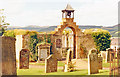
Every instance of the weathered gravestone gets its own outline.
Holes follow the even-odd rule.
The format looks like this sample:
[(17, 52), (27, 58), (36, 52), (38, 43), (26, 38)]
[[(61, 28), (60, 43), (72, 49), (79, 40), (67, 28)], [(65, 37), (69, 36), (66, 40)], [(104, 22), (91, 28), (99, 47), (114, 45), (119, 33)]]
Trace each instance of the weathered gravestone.
[(4, 76), (5, 75), (9, 76), (11, 75), (14, 76), (12, 75), (16, 76), (17, 75), (16, 64), (16, 59), (15, 44), (15, 38), (3, 36), (1, 37), (0, 38), (0, 76)]
[(109, 48), (106, 50), (106, 58), (107, 56), (106, 61), (107, 62), (113, 61), (114, 55), (113, 53), (111, 56), (111, 61), (110, 58), (110, 53), (113, 52), (114, 52), (114, 50)]
[(45, 73), (56, 72), (57, 72), (57, 59), (54, 55), (50, 55), (46, 60), (45, 58)]
[(90, 52), (88, 56), (88, 72), (89, 76), (90, 74), (94, 74), (99, 72), (98, 63), (98, 59), (97, 50), (96, 49), (92, 49), (91, 51), (90, 49)]
[(102, 69), (102, 67), (103, 57), (99, 56), (98, 59), (98, 68), (101, 69)]
[(50, 48), (51, 44), (47, 43), (39, 43), (38, 46), (38, 62), (42, 60), (45, 60), (50, 54)]
[(19, 68), (22, 69), (29, 69), (29, 50), (27, 49), (22, 49), (20, 52), (20, 57), (19, 61), (20, 59), (19, 64)]
[(70, 49), (67, 51), (67, 55), (66, 62), (64, 72), (70, 72), (74, 70), (74, 67), (70, 67), (72, 64), (72, 60), (71, 62), (72, 56), (72, 51)]

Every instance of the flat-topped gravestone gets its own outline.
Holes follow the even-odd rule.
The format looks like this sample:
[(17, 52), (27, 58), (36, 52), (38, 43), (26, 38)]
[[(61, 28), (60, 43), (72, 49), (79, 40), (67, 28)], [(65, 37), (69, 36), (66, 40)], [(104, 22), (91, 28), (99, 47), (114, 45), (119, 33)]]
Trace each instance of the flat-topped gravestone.
[(19, 61), (20, 59), (19, 64), (19, 68), (22, 69), (29, 69), (29, 50), (27, 49), (22, 49), (20, 52), (20, 57)]
[(40, 43), (36, 46), (38, 46), (38, 62), (46, 59), (50, 54), (50, 48), (51, 44), (49, 43)]
[(98, 68), (101, 69), (102, 69), (102, 67), (103, 57), (99, 56), (101, 57), (98, 57)]
[(114, 52), (114, 50), (109, 48), (108, 48), (106, 52), (106, 57), (107, 55), (106, 62), (108, 62), (113, 61), (114, 55), (113, 53), (111, 56), (111, 61), (110, 58), (110, 53), (113, 52)]
[(54, 57), (54, 55), (50, 55), (46, 60), (45, 58), (45, 73), (56, 72), (57, 72), (57, 58)]
[(3, 75), (11, 76), (9, 75), (16, 76), (17, 75), (16, 64), (16, 59), (15, 44), (15, 38), (3, 36), (1, 37), (0, 38), (0, 76), (5, 76)]
[(88, 73), (89, 75), (92, 74), (98, 73), (99, 72), (98, 68), (99, 70), (98, 65), (98, 59), (97, 50), (96, 49), (92, 49), (91, 51), (90, 49), (90, 52), (88, 56)]

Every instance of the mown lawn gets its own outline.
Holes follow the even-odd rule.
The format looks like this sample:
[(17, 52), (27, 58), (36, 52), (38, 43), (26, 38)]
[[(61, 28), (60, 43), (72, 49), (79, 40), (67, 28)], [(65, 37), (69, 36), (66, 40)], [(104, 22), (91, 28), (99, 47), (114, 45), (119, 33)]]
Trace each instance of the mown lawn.
[[(88, 70), (86, 69), (77, 70), (72, 72), (63, 72), (62, 69), (60, 69), (56, 72), (49, 73), (45, 73), (45, 70), (43, 69), (37, 69), (39, 68), (35, 69), (29, 68), (31, 69), (18, 69), (17, 72), (18, 75), (88, 75)], [(109, 70), (100, 70), (98, 74), (91, 74), (94, 75), (109, 75)]]
[[(30, 62), (30, 64), (38, 65), (45, 66), (45, 62), (37, 63)], [(58, 61), (58, 66), (64, 66), (66, 64), (64, 62), (60, 61)]]
[[(58, 71), (56, 72), (49, 73), (45, 73), (45, 69), (41, 68), (43, 69), (37, 68), (32, 68), (28, 69), (17, 69), (17, 75), (22, 75), (22, 77), (27, 76), (25, 75), (30, 75), (28, 76), (33, 75), (39, 75), (37, 76), (42, 75), (42, 76), (45, 75), (45, 76), (48, 75), (46, 76), (51, 75), (65, 75), (69, 77), (69, 75), (73, 75), (71, 76), (76, 75), (82, 75), (80, 76), (85, 75), (83, 77), (89, 76), (88, 75), (88, 71), (89, 70), (85, 69), (76, 70), (72, 72), (63, 72), (63, 70), (62, 69), (58, 69)], [(109, 70), (107, 69), (102, 69), (104, 70), (99, 70), (99, 73), (90, 75), (89, 77), (92, 77), (90, 76), (94, 77), (98, 76), (99, 77), (104, 77), (102, 76), (106, 77), (110, 77), (108, 76), (109, 74)], [(105, 68), (109, 68), (109, 66), (110, 64), (105, 62), (105, 60), (103, 60), (103, 67)], [(43, 66), (46, 64), (43, 62), (41, 63), (29, 63), (31, 64)], [(63, 61), (58, 61), (58, 66), (64, 66), (65, 65)], [(86, 58), (84, 61), (88, 61)]]

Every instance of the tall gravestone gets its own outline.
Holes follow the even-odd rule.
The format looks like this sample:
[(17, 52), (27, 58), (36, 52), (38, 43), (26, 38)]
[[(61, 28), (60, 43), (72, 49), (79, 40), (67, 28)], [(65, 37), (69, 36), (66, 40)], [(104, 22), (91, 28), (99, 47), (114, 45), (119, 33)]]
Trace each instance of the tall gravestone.
[(15, 38), (3, 36), (1, 37), (0, 38), (0, 76), (3, 76), (5, 75), (12, 76), (10, 75), (15, 76), (17, 75), (16, 64), (16, 59), (15, 44)]
[(29, 69), (29, 50), (27, 49), (23, 49), (20, 51), (20, 55), (19, 59), (20, 57), (19, 61), (20, 59), (19, 64), (19, 68), (22, 69)]
[(67, 51), (67, 55), (66, 62), (64, 72), (69, 72), (74, 68), (70, 67), (72, 68), (68, 67), (72, 64), (71, 58), (72, 60), (72, 51), (70, 49)]
[(110, 58), (110, 53), (113, 52), (114, 52), (114, 50), (109, 48), (108, 48), (106, 52), (106, 58), (107, 56), (106, 61), (107, 62), (113, 61), (114, 55), (113, 53), (111, 56), (111, 61)]
[(57, 59), (54, 55), (50, 55), (46, 60), (45, 58), (45, 73), (56, 72), (57, 72)]
[(99, 72), (98, 63), (98, 59), (97, 50), (96, 49), (92, 49), (91, 51), (90, 49), (90, 52), (88, 56), (88, 72), (89, 76), (90, 74), (94, 74)]
[(102, 69), (102, 67), (103, 57), (99, 56), (98, 59), (98, 68), (101, 69)]

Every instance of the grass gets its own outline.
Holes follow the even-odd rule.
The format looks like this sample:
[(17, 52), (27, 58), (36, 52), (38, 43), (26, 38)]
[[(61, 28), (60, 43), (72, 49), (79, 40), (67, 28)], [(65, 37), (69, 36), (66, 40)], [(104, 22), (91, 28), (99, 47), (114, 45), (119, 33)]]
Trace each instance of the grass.
[[(33, 75), (65, 75), (69, 77), (69, 75), (83, 75), (85, 76), (83, 77), (88, 76), (88, 70), (86, 69), (82, 69), (71, 72), (63, 72), (62, 69), (58, 69), (58, 71), (56, 72), (49, 73), (45, 73), (45, 69), (41, 68), (43, 69), (39, 68), (31, 68), (29, 69), (17, 69), (17, 74), (20, 75), (30, 75), (28, 76)], [(102, 69), (104, 70), (99, 70), (99, 73), (90, 75), (90, 77), (93, 76), (91, 77), (96, 77), (97, 76), (102, 77), (104, 75), (104, 77), (108, 77), (109, 73), (109, 70), (107, 69)], [(110, 64), (105, 62), (105, 60), (103, 60), (103, 67), (105, 68), (109, 68), (109, 66)], [(29, 63), (31, 64), (44, 66), (46, 64), (43, 62), (39, 63)], [(62, 61), (58, 61), (58, 66), (63, 66), (66, 64)], [(83, 59), (84, 61), (88, 61), (88, 59)], [(100, 76), (101, 74), (102, 76)]]
[[(37, 63), (30, 62), (30, 64), (37, 65), (45, 66), (45, 62)], [(64, 66), (66, 64), (64, 62), (60, 61), (58, 61), (58, 66)]]
[[(86, 69), (78, 70), (71, 72), (63, 72), (62, 69), (58, 69), (58, 71), (57, 72), (47, 73), (43, 72), (46, 70), (42, 69), (37, 69), (39, 68), (35, 69), (30, 69), (32, 68), (28, 69), (18, 69), (17, 72), (18, 75), (88, 75), (88, 70)], [(109, 75), (109, 70), (100, 70), (98, 74), (91, 74), (94, 75)]]

